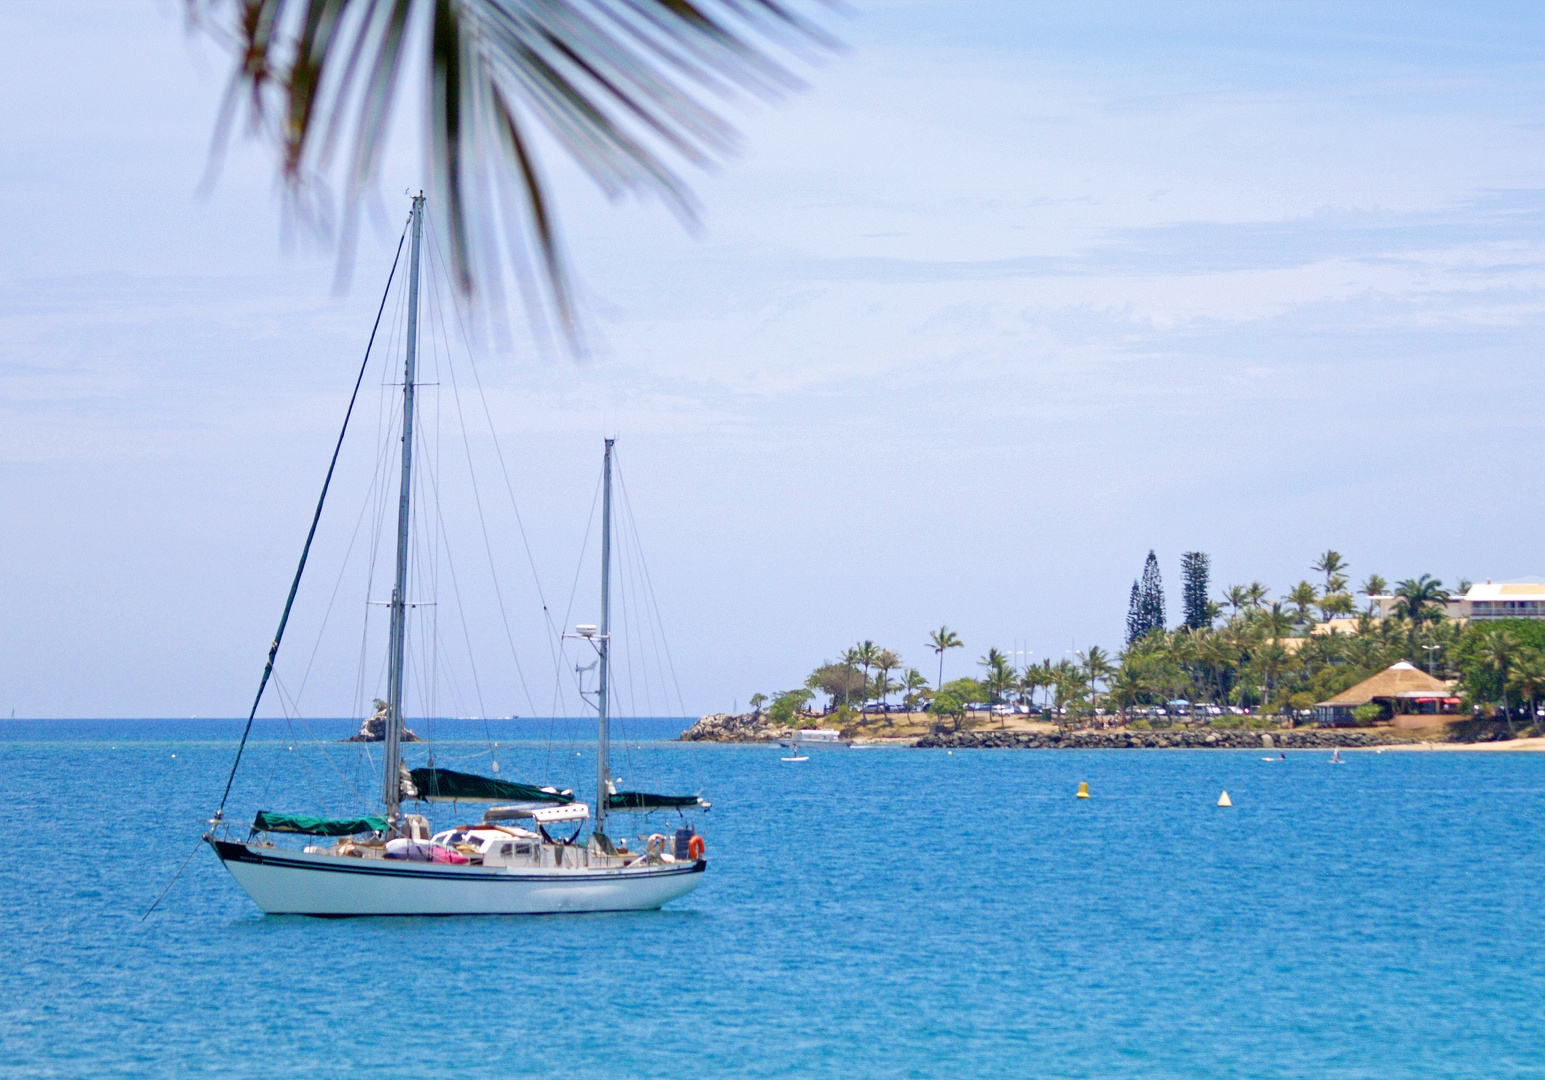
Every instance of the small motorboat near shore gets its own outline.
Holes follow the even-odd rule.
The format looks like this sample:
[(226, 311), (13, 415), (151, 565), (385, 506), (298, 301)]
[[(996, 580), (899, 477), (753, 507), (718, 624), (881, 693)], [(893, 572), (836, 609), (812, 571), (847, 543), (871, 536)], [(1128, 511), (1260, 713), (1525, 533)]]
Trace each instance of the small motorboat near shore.
[(814, 748), (851, 748), (852, 740), (842, 738), (840, 731), (832, 729), (802, 729), (779, 741), (780, 747), (801, 752)]

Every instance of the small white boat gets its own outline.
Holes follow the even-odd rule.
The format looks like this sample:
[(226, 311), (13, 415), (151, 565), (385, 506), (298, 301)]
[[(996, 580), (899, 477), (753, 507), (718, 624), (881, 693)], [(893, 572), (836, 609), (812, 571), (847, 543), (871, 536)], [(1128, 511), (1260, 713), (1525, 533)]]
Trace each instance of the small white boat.
[(842, 739), (840, 731), (833, 729), (820, 729), (802, 729), (796, 732), (790, 737), (780, 741), (780, 747), (794, 750), (798, 752), (813, 748), (850, 748), (853, 741)]

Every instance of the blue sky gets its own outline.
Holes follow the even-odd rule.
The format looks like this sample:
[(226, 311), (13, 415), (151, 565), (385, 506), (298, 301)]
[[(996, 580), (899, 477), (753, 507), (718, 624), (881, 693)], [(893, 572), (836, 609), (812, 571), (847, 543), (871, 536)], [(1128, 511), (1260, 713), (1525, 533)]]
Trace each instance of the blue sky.
[[(704, 712), (799, 683), (811, 667), (862, 637), (888, 644), (929, 673), (926, 630), (948, 622), (968, 643), (949, 663), (960, 674), (991, 644), (1055, 657), (1092, 643), (1118, 646), (1128, 589), (1150, 547), (1158, 552), (1176, 611), (1180, 552), (1211, 552), (1216, 586), (1257, 579), (1286, 592), (1328, 545), (1347, 556), (1354, 575), (1520, 578), (1544, 574), (1536, 541), (1545, 194), (1541, 13), (1529, 6), (896, 4), (859, 4), (835, 23), (851, 50), (804, 72), (810, 87), (781, 105), (735, 108), (743, 154), (697, 182), (705, 228), (690, 237), (657, 205), (607, 202), (563, 162), (549, 161), (599, 354), (582, 366), (517, 347), (478, 359), (545, 595), (566, 595), (574, 578), (603, 435), (617, 435), (687, 710)], [(251, 694), (390, 257), (403, 189), (421, 183), (411, 103), (379, 184), (389, 223), (364, 237), (350, 291), (333, 295), (331, 251), (287, 229), (264, 147), (238, 143), (211, 195), (197, 196), (227, 63), (217, 48), (185, 33), (180, 3), (0, 5), (6, 258), (0, 264), (0, 589), (0, 713), (36, 716), (236, 715)], [(332, 715), (351, 709), (359, 646), (319, 632), (331, 570), (303, 598), (295, 651), (319, 657), (302, 709)], [(495, 525), (522, 664), (553, 682), (534, 589), (507, 521)], [(491, 713), (526, 712), (487, 623), (474, 630)], [(347, 525), (320, 537), (322, 562), (342, 560)], [(351, 523), (363, 496), (344, 491), (337, 521)]]

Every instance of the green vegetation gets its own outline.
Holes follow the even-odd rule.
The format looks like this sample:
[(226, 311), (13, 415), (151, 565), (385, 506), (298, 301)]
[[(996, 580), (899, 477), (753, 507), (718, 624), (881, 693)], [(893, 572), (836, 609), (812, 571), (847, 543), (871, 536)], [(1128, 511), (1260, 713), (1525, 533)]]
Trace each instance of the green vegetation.
[(772, 705), (768, 712), (769, 719), (775, 724), (782, 726), (796, 726), (798, 718), (804, 706), (814, 695), (808, 688), (776, 693)]
[(1221, 609), (1209, 599), (1210, 558), (1205, 552), (1185, 552), (1182, 557), (1184, 624), (1188, 629), (1200, 629), (1214, 622)]
[(1128, 645), (1151, 632), (1163, 630), (1166, 620), (1166, 608), (1161, 577), (1155, 552), (1149, 551), (1140, 582), (1134, 579), (1130, 598), (1127, 619), (1127, 641)]
[[(1163, 626), (1163, 593), (1156, 559), (1151, 551), (1140, 580), (1134, 583), (1127, 627), (1140, 630), (1114, 658), (1096, 645), (1070, 659), (1037, 661), (1016, 669), (1005, 652), (991, 646), (977, 661), (981, 677), (943, 681), (944, 655), (966, 643), (946, 626), (927, 634), (927, 645), (940, 660), (934, 690), (919, 670), (906, 666), (899, 653), (866, 640), (813, 670), (801, 689), (776, 695), (769, 715), (793, 717), (818, 694), (846, 721), (857, 710), (877, 711), (890, 726), (889, 701), (897, 692), (907, 713), (927, 708), (938, 722), (959, 726), (973, 709), (1008, 703), (1063, 725), (1120, 713), (1128, 723), (1172, 722), (1157, 712), (1176, 700), (1228, 709), (1211, 720), (1221, 726), (1269, 726), (1265, 716), (1298, 715), (1403, 659), (1453, 685), (1467, 707), (1480, 715), (1504, 719), (1515, 732), (1520, 719), (1538, 731), (1535, 715), (1545, 691), (1545, 621), (1497, 620), (1461, 625), (1443, 614), (1449, 591), (1428, 573), (1400, 581), (1391, 594), (1384, 577), (1369, 574), (1359, 590), (1369, 601), (1361, 610), (1349, 589), (1346, 560), (1329, 549), (1311, 565), (1319, 580), (1301, 580), (1275, 601), (1260, 581), (1226, 587), (1219, 603), (1204, 599), (1209, 563), (1206, 553), (1186, 552), (1183, 568), (1187, 622), (1172, 631)], [(1353, 711), (1354, 721), (1367, 725), (1388, 717), (1387, 707), (1372, 704)], [(1395, 597), (1391, 616), (1380, 619), (1374, 597)]]

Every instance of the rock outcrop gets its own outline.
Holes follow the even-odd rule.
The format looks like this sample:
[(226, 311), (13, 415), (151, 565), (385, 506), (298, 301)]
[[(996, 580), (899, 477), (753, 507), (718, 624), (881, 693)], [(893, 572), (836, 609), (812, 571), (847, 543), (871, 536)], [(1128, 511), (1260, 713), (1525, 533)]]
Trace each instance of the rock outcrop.
[(679, 736), (679, 741), (691, 741), (733, 743), (765, 743), (777, 741), (790, 735), (792, 730), (787, 727), (775, 727), (769, 721), (765, 713), (754, 712), (745, 714), (711, 714), (701, 718)]
[[(390, 706), (378, 698), (373, 702), (376, 709), (375, 714), (363, 721), (359, 732), (343, 741), (352, 742), (384, 742), (386, 725)], [(423, 741), (415, 733), (405, 727), (401, 733), (400, 742), (418, 742)]]
[(1012, 732), (984, 730), (934, 733), (919, 739), (914, 745), (920, 748), (1054, 749), (1142, 748), (1290, 749), (1371, 747), (1408, 741), (1385, 731), (1362, 729), (1309, 728), (1265, 732), (1251, 729), (1197, 729), (1136, 731), (1124, 730), (1080, 730), (1068, 732)]

